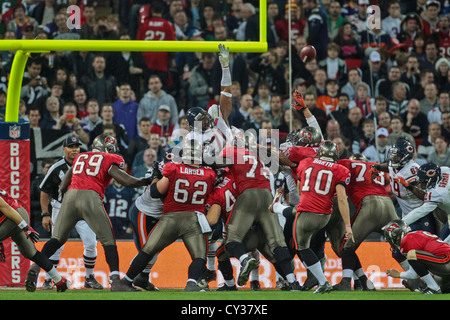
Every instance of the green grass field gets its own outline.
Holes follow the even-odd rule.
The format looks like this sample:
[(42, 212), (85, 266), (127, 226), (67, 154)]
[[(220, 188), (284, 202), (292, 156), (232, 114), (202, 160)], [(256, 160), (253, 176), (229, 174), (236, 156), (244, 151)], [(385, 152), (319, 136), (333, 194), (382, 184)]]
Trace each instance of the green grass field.
[(158, 292), (146, 292), (120, 293), (103, 290), (96, 291), (92, 290), (69, 290), (63, 293), (58, 293), (54, 290), (50, 291), (37, 290), (33, 293), (27, 292), (21, 289), (0, 289), (0, 300), (176, 300), (180, 301), (187, 300), (230, 300), (237, 301), (254, 300), (279, 301), (302, 300), (450, 300), (450, 294), (434, 295), (426, 295), (416, 292), (411, 292), (407, 290), (378, 290), (374, 292), (362, 292), (358, 291), (344, 292), (339, 292), (335, 291), (328, 293), (319, 295), (313, 294), (313, 291), (303, 292), (286, 292), (278, 290), (264, 290), (257, 292), (243, 289), (235, 292), (217, 292), (213, 291), (203, 292), (185, 292), (181, 289), (163, 289)]

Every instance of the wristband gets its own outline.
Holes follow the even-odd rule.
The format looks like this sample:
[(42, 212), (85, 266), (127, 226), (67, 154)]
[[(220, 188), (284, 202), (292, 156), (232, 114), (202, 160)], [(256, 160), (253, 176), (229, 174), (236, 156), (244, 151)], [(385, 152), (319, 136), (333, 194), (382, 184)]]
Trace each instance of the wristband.
[(28, 228), (28, 225), (23, 219), (22, 222), (18, 224), (18, 227), (22, 229), (26, 228), (27, 226)]
[(46, 216), (50, 217), (52, 215), (48, 212), (42, 212), (41, 215), (42, 219), (44, 217), (48, 217)]
[(229, 98), (232, 98), (232, 94), (228, 92), (222, 91), (221, 90), (221, 94)]
[(351, 227), (351, 224), (346, 224), (345, 227)]

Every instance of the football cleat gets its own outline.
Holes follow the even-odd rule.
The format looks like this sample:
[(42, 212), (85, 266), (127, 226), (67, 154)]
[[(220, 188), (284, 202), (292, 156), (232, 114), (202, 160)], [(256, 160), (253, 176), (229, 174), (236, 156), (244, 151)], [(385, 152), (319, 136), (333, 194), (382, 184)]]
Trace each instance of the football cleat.
[(46, 279), (46, 281), (45, 279), (42, 287), (42, 290), (52, 290), (53, 288), (53, 286), (52, 279)]
[(36, 290), (37, 280), (39, 275), (40, 269), (40, 268), (37, 264), (33, 264), (28, 271), (25, 282), (25, 286), (27, 291), (29, 292), (33, 292)]
[(287, 283), (287, 287), (286, 290), (289, 291), (302, 291), (302, 286), (298, 283), (300, 282), (296, 281), (292, 283)]
[(95, 279), (95, 275), (94, 274), (90, 274), (85, 280), (84, 287), (86, 288), (90, 288), (98, 290), (102, 290), (103, 288), (103, 286)]
[(148, 275), (148, 273), (146, 277), (146, 274), (141, 272), (133, 280), (133, 285), (141, 288), (147, 291), (158, 291), (160, 290), (156, 287), (150, 282), (149, 283)]
[(423, 292), (423, 294), (442, 294), (442, 292), (440, 288), (436, 290), (434, 290), (430, 288), (427, 287)]
[(307, 277), (302, 287), (302, 291), (308, 291), (315, 287), (319, 285), (318, 281), (315, 277), (311, 272), (312, 271), (307, 270)]
[(317, 289), (314, 292), (314, 294), (321, 294), (329, 292), (333, 290), (333, 288), (329, 282), (328, 281), (323, 284), (324, 285), (319, 285)]
[(198, 282), (198, 286), (204, 288), (208, 288), (208, 283), (217, 279), (216, 271), (214, 270), (206, 270), (205, 274), (202, 277)]
[(236, 285), (231, 286), (227, 286), (225, 283), (224, 285), (220, 287), (215, 291), (238, 291), (238, 289)]
[(333, 286), (333, 290), (338, 291), (351, 291), (351, 280), (349, 279), (343, 278), (340, 283), (337, 284)]
[(184, 289), (185, 292), (199, 292), (208, 291), (206, 290), (208, 289), (199, 287), (196, 283), (192, 281), (188, 281)]
[(238, 279), (238, 286), (242, 286), (246, 284), (248, 280), (250, 272), (258, 267), (258, 261), (252, 257), (248, 257), (243, 260), (243, 261), (241, 265), (241, 268)]
[(63, 292), (70, 288), (71, 284), (72, 283), (65, 278), (63, 276), (62, 279), (57, 283), (55, 285), (57, 289), (57, 292)]
[(115, 279), (111, 284), (111, 292), (137, 292), (141, 291), (133, 286), (132, 283), (124, 279), (120, 279), (120, 280)]

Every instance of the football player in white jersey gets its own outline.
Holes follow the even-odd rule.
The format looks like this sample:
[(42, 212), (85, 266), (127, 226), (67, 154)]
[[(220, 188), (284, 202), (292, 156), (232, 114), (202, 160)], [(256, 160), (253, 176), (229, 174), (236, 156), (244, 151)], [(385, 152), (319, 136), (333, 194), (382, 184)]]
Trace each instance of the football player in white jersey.
[[(186, 138), (191, 138), (193, 135), (195, 140), (200, 139), (204, 145), (204, 163), (211, 166), (215, 164), (216, 158), (225, 146), (227, 142), (231, 142), (234, 135), (227, 120), (232, 111), (231, 76), (229, 65), (229, 49), (223, 45), (219, 45), (219, 59), (222, 69), (221, 89), (219, 105), (212, 105), (207, 111), (199, 107), (194, 107), (189, 109), (186, 114), (186, 118), (189, 124), (191, 131), (187, 134)], [(174, 148), (173, 152), (175, 157), (182, 155), (178, 152), (181, 148)]]
[[(129, 213), (134, 233), (134, 239), (137, 250), (140, 251), (146, 242), (150, 232), (159, 220), (161, 218), (163, 207), (163, 201), (159, 198), (152, 198), (150, 192), (150, 186), (147, 186), (142, 194), (136, 198), (134, 205), (130, 209)], [(150, 275), (151, 269), (157, 260), (158, 254), (156, 254), (141, 273), (133, 279), (133, 284), (148, 291), (158, 291), (158, 288), (153, 285), (150, 281)], [(159, 179), (162, 178), (162, 168), (158, 167), (163, 163), (154, 162), (153, 166), (149, 169), (145, 175), (145, 178)]]
[[(399, 139), (388, 152), (388, 156), (389, 162), (373, 166), (376, 170), (380, 170), (384, 172), (388, 172), (391, 178), (391, 188), (399, 204), (402, 214), (402, 219), (404, 219), (416, 208), (422, 206), (423, 199), (418, 188), (414, 187), (414, 182), (416, 179), (418, 170), (420, 166), (414, 161), (415, 147), (408, 141), (403, 139)], [(433, 234), (437, 234), (435, 217), (431, 213), (417, 220), (409, 226), (413, 231), (418, 230), (422, 230), (427, 231)], [(392, 247), (392, 256), (401, 266), (405, 271), (409, 270), (410, 266), (408, 262), (398, 249)], [(420, 289), (420, 282), (414, 282), (408, 281), (402, 283), (411, 290)]]
[[(406, 216), (413, 210), (423, 204), (423, 200), (417, 193), (410, 183), (415, 181), (418, 170), (420, 166), (414, 161), (415, 147), (408, 141), (403, 139), (399, 139), (388, 152), (388, 156), (389, 162), (386, 164), (382, 164), (375, 166), (377, 170), (388, 172), (391, 178), (390, 185), (391, 185), (391, 189), (397, 200), (402, 213), (402, 219)], [(435, 234), (437, 233), (435, 220), (433, 215), (431, 214), (428, 216), (423, 217), (412, 224), (409, 225), (412, 230), (423, 230)]]
[[(424, 192), (424, 201), (422, 205), (409, 212), (410, 213), (401, 219), (407, 224), (411, 224), (433, 212), (437, 207), (445, 212), (450, 213), (450, 186), (449, 182), (450, 176), (450, 168), (445, 166), (441, 167), (433, 163), (426, 163), (418, 168), (416, 188), (422, 189)], [(450, 236), (443, 240), (449, 244)]]
[[(219, 45), (219, 60), (222, 68), (221, 91), (219, 105), (213, 105), (207, 111), (199, 107), (193, 107), (188, 110), (186, 114), (186, 118), (189, 124), (190, 130), (183, 139), (192, 139), (201, 140), (204, 146), (204, 153), (203, 160), (205, 164), (215, 168), (215, 164), (216, 156), (219, 155), (228, 142), (232, 142), (234, 134), (239, 130), (236, 128), (231, 128), (227, 120), (232, 111), (231, 92), (231, 74), (229, 66), (229, 49), (223, 45)], [(160, 164), (158, 172), (162, 172), (164, 164), (178, 159), (181, 163), (182, 151), (182, 139), (180, 139), (180, 143), (168, 151), (164, 159)], [(214, 256), (217, 249), (217, 242), (210, 242), (208, 253), (210, 257)], [(138, 207), (138, 201), (141, 201), (141, 206), (145, 203), (149, 203), (154, 201), (151, 197), (135, 201)], [(208, 269), (211, 269), (211, 259), (208, 259)]]

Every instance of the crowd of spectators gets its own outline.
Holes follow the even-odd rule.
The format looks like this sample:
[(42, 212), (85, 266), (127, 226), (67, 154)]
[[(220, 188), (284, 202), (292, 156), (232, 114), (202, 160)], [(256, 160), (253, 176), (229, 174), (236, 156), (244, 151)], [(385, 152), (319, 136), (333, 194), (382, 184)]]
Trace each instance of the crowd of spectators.
[[(384, 162), (389, 148), (400, 138), (409, 140), (416, 146), (418, 162), (434, 161), (440, 165), (450, 165), (449, 145), (450, 139), (450, 30), (448, 1), (428, 0), (379, 0), (267, 0), (267, 38), (269, 49), (263, 53), (230, 53), (233, 112), (228, 120), (230, 124), (243, 129), (278, 129), (281, 142), (291, 130), (306, 126), (302, 113), (290, 108), (290, 88), (299, 90), (326, 137), (341, 146), (341, 158), (356, 152), (365, 154), (371, 161)], [(160, 160), (166, 150), (178, 141), (181, 129), (186, 127), (185, 113), (190, 107), (199, 106), (206, 109), (219, 101), (221, 70), (217, 54), (201, 52), (129, 52), (124, 44), (123, 52), (46, 52), (28, 60), (22, 86), (20, 116), (29, 120), (32, 128), (39, 127), (71, 132), (88, 146), (97, 134), (110, 130), (119, 140), (122, 153), (131, 172), (146, 164), (147, 149), (152, 149), (155, 160)], [(18, 1), (3, 7), (0, 33), (4, 39), (66, 39), (115, 40), (259, 41), (259, 0), (119, 0), (110, 13), (98, 13), (97, 2), (72, 0)], [(0, 51), (1, 64), (0, 83), (0, 113), (4, 112), (8, 83), (14, 52)], [(81, 29), (68, 29), (67, 10), (68, 5), (79, 5), (81, 14)], [(300, 50), (307, 45), (313, 45), (317, 51), (317, 58), (305, 64), (300, 57)], [(378, 5), (380, 16), (374, 21), (367, 12), (369, 5)], [(271, 139), (265, 134), (261, 139)], [(289, 45), (292, 53), (289, 60)]]

